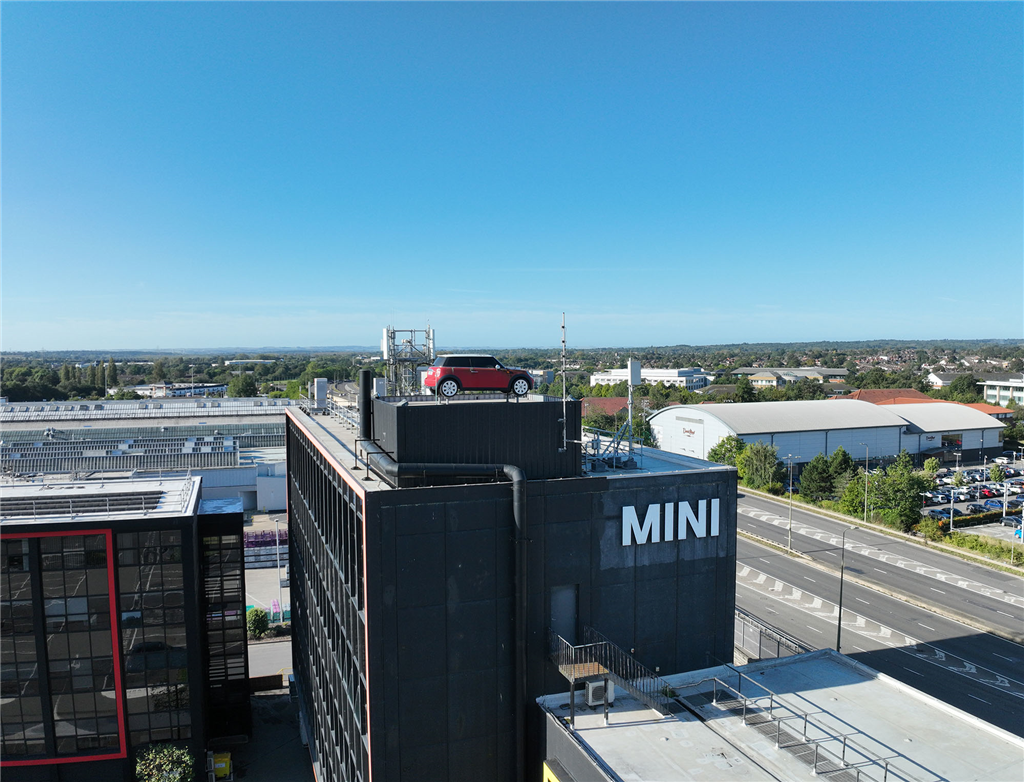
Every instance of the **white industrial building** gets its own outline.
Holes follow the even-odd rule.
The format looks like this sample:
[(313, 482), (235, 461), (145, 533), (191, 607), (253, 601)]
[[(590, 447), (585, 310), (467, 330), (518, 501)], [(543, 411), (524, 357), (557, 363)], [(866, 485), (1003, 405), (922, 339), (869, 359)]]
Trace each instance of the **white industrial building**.
[(670, 406), (657, 411), (648, 418), (660, 449), (706, 460), (709, 450), (728, 436), (737, 436), (748, 444), (761, 441), (777, 447), (780, 457), (792, 456), (795, 464), (807, 463), (820, 453), (827, 456), (841, 446), (855, 458), (869, 457), (872, 462), (890, 460), (906, 449), (918, 462), (932, 455), (953, 461), (959, 451), (964, 462), (978, 461), (1000, 454), (1002, 447), (1001, 431), (1004, 423), (967, 406), (950, 403), (899, 404), (880, 406), (857, 400), (812, 400)]
[[(641, 382), (652, 386), (662, 382), (667, 386), (681, 386), (689, 390), (695, 390), (707, 387), (715, 375), (705, 373), (701, 368), (661, 369), (654, 369), (642, 368), (641, 373)], [(613, 369), (592, 374), (590, 380), (591, 387), (602, 385), (614, 385), (618, 383), (625, 382), (629, 379), (629, 369)]]
[(1011, 400), (1020, 405), (1024, 405), (1024, 375), (1018, 374), (995, 376), (980, 380), (985, 402), (992, 405), (1007, 406)]

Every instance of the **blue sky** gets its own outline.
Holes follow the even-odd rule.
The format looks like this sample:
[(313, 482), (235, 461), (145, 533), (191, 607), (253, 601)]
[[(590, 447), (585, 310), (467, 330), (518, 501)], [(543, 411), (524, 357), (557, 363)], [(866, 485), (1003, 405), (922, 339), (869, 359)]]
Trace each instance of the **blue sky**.
[(582, 347), (877, 338), (1024, 337), (1024, 3), (658, 3), (654, 4), (2, 3), (2, 346), (4, 350), (377, 344), (382, 327), (435, 328), (440, 346), (544, 346), (558, 343), (561, 311), (567, 312), (570, 344)]

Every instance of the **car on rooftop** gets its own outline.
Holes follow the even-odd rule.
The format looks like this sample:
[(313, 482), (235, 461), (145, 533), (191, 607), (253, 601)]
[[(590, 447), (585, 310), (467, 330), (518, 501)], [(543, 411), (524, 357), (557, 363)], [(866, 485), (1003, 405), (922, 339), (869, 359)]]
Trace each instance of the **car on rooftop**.
[(424, 386), (440, 396), (447, 398), (453, 397), (461, 391), (486, 391), (499, 392), (522, 397), (529, 393), (533, 388), (533, 379), (528, 372), (520, 368), (506, 367), (493, 356), (478, 354), (451, 354), (437, 357), (424, 378)]

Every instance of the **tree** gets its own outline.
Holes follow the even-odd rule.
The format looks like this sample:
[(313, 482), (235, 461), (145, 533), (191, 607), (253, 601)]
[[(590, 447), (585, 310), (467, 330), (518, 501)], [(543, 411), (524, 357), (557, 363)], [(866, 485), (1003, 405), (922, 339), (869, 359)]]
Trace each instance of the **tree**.
[(136, 777), (139, 782), (191, 782), (194, 778), (194, 759), (187, 748), (179, 747), (169, 744), (152, 744), (141, 750), (136, 759)]
[(778, 460), (778, 448), (759, 441), (747, 446), (737, 457), (737, 467), (745, 483), (753, 489), (769, 488), (774, 484), (781, 484), (784, 473), (783, 464)]
[(989, 470), (989, 479), (993, 482), (1003, 482), (1006, 478), (1006, 474), (1002, 465), (994, 464)]
[(938, 459), (934, 457), (930, 457), (923, 463), (923, 471), (928, 474), (934, 476), (940, 468), (940, 463)]
[(116, 365), (112, 356), (108, 360), (107, 376), (106, 381), (108, 387), (118, 387), (118, 371)]
[(269, 619), (267, 611), (258, 607), (252, 607), (247, 611), (246, 616), (247, 631), (250, 638), (259, 639), (265, 636), (269, 630)]
[(756, 398), (756, 393), (748, 377), (742, 376), (736, 381), (733, 397), (734, 401), (742, 403), (747, 402), (753, 402)]
[(838, 446), (833, 452), (829, 458), (829, 470), (833, 486), (833, 493), (838, 493), (835, 484), (840, 477), (851, 473), (855, 470), (855, 465), (851, 456), (842, 446)]
[(158, 359), (154, 362), (150, 377), (150, 381), (154, 383), (164, 381), (166, 378), (166, 371), (164, 362), (162, 359)]
[(1024, 361), (1020, 358), (1014, 358), (1009, 361), (1008, 367), (1008, 371), (1011, 372), (1018, 373), (1024, 371)]
[(854, 476), (849, 480), (839, 500), (840, 510), (848, 515), (860, 517), (864, 515), (865, 483), (865, 475), (863, 470), (858, 470)]
[(971, 374), (958, 375), (951, 383), (948, 389), (948, 398), (953, 401), (968, 403), (972, 403), (981, 401), (981, 397), (977, 390), (977, 386), (978, 380)]
[(228, 384), (227, 397), (243, 398), (254, 397), (259, 393), (255, 379), (250, 375), (243, 373), (232, 378)]
[(833, 483), (828, 460), (820, 452), (807, 465), (801, 473), (800, 488), (801, 495), (817, 501), (831, 496)]
[(953, 477), (953, 486), (957, 488), (961, 488), (967, 485), (967, 480), (962, 470), (957, 470)]
[(746, 443), (737, 436), (731, 435), (719, 441), (719, 442), (707, 452), (707, 459), (715, 463), (736, 466), (738, 456), (746, 448)]

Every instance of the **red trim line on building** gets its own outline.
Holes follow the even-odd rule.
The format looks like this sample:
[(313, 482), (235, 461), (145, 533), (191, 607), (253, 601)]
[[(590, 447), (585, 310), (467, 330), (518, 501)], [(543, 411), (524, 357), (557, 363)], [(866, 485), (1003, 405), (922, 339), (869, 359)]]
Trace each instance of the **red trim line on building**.
[(29, 766), (123, 759), (127, 757), (127, 743), (123, 701), (124, 697), (121, 675), (121, 657), (116, 610), (117, 603), (114, 576), (113, 539), (111, 529), (97, 529), (15, 533), (10, 538), (39, 538), (94, 535), (103, 535), (106, 539), (107, 568), (115, 692), (115, 696), (119, 731), (120, 747), (118, 753), (97, 753), (64, 757), (50, 757), (26, 760), (4, 760), (0, 766)]
[(365, 500), (365, 489), (337, 459), (321, 445), (315, 436), (296, 418), (291, 410), (285, 410), (286, 417), (294, 423), (307, 437), (313, 445), (332, 465), (338, 472), (340, 476), (355, 492), (361, 500)]

